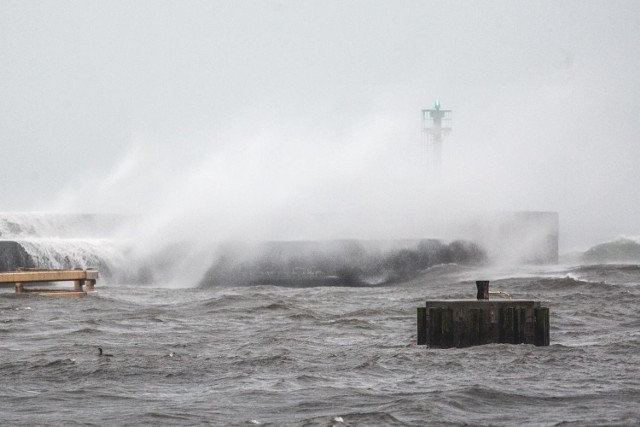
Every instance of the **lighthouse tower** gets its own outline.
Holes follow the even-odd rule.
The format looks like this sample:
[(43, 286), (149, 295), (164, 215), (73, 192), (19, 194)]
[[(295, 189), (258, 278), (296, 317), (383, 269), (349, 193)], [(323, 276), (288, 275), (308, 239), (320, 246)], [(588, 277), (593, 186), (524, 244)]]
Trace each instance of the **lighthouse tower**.
[(436, 101), (433, 109), (422, 109), (422, 132), (424, 144), (426, 146), (428, 171), (431, 176), (439, 176), (441, 167), (442, 147), (442, 141), (451, 131), (451, 110), (443, 110), (439, 101)]

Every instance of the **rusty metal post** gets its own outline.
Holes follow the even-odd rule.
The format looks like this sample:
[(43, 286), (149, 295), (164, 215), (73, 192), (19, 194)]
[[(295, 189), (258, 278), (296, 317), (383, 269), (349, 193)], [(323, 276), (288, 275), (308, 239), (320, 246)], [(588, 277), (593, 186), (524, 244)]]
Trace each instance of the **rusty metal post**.
[(489, 298), (489, 281), (476, 281), (477, 291), (477, 299), (480, 300), (488, 300)]

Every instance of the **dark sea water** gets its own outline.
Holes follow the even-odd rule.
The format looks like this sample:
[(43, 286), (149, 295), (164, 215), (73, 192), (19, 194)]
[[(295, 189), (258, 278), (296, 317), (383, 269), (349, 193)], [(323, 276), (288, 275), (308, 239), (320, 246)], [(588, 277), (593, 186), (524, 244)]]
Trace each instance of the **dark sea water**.
[[(299, 425), (303, 426), (358, 425), (640, 425), (640, 266), (614, 265), (477, 270), (452, 265), (435, 266), (417, 279), (393, 286), (366, 288), (324, 287), (300, 289), (268, 286), (205, 288), (168, 289), (160, 286), (104, 285), (86, 298), (57, 298), (15, 295), (8, 288), (0, 292), (0, 424), (8, 426), (41, 425)], [(431, 349), (416, 345), (416, 308), (429, 299), (475, 297), (475, 279), (491, 279), (491, 289), (509, 292), (515, 297), (543, 301), (551, 310), (551, 345), (547, 347), (496, 344), (462, 349)], [(98, 357), (98, 345), (114, 357)]]

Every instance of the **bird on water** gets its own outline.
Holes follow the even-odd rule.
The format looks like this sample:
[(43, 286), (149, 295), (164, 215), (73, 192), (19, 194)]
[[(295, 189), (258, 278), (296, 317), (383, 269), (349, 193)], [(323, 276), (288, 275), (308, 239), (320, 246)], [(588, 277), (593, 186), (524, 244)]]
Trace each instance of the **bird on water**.
[(105, 357), (113, 357), (113, 355), (111, 354), (103, 353), (103, 351), (102, 347), (98, 347), (98, 356)]

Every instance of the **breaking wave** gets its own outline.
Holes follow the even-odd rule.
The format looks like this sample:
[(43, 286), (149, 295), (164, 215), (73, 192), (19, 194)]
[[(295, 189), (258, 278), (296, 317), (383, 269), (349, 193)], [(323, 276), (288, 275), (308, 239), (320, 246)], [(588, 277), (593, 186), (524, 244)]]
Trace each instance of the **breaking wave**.
[(637, 239), (623, 238), (619, 238), (613, 241), (597, 245), (582, 253), (582, 261), (588, 263), (640, 263), (640, 244)]

